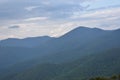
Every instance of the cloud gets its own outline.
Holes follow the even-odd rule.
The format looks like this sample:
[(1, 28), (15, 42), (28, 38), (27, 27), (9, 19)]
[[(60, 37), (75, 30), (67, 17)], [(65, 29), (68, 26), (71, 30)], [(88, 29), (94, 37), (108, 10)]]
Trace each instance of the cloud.
[(38, 8), (40, 6), (29, 6), (25, 8), (26, 10), (31, 11), (34, 9)]
[(49, 18), (45, 17), (32, 17), (34, 18), (30, 18), (23, 20), (26, 21), (38, 21), (47, 20)]
[(20, 26), (16, 25), (8, 27), (9, 29), (13, 29), (20, 28)]
[(37, 16), (41, 17), (45, 16), (48, 17), (48, 16), (55, 19), (55, 18), (58, 19), (60, 18), (60, 20), (62, 16), (62, 18), (67, 17), (68, 17), (75, 11), (81, 11), (85, 9), (86, 8), (81, 5), (81, 4), (86, 1), (89, 1), (87, 0), (68, 0), (70, 1), (66, 0), (67, 1), (59, 0), (56, 1), (52, 0), (45, 0), (47, 1), (42, 0), (32, 1), (34, 0), (25, 1), (21, 0), (15, 1), (16, 0), (11, 0), (11, 2), (10, 2), (6, 0), (3, 4), (0, 5), (0, 18), (5, 19), (22, 19), (28, 17), (33, 17)]
[(77, 14), (77, 13), (72, 16), (71, 15), (71, 19), (75, 20), (76, 21), (80, 21), (81, 23), (85, 23), (90, 24), (87, 26), (93, 26), (105, 29), (111, 29), (120, 28), (119, 25), (120, 25), (119, 20), (120, 22), (119, 12), (120, 14), (120, 7), (112, 7), (114, 8), (109, 8), (101, 9), (90, 11), (86, 13), (82, 14)]
[(12, 24), (20, 23), (27, 20), (28, 22), (29, 20), (32, 21), (43, 20), (43, 16), (45, 21), (46, 20), (45, 17), (49, 19), (49, 21), (65, 20), (69, 19), (70, 16), (73, 15), (74, 12), (81, 12), (86, 9), (86, 6), (82, 6), (81, 4), (87, 1), (91, 1), (89, 0), (56, 0), (58, 1), (50, 0), (34, 0), (36, 1), (30, 0), (29, 1), (23, 0), (10, 0), (12, 1), (6, 0), (1, 0), (0, 3), (0, 26), (8, 26)]

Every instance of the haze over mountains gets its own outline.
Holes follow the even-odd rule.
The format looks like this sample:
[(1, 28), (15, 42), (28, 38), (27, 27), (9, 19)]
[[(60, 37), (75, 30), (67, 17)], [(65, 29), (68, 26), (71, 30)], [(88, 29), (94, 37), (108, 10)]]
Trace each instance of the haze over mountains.
[(119, 74), (120, 72), (119, 68), (120, 66), (120, 29), (114, 30), (104, 30), (96, 28), (79, 27), (58, 38), (49, 37), (47, 36), (31, 38), (21, 39), (8, 39), (0, 41), (0, 72), (0, 80), (83, 80), (88, 79), (91, 77), (104, 75), (106, 76), (110, 76), (113, 74)]

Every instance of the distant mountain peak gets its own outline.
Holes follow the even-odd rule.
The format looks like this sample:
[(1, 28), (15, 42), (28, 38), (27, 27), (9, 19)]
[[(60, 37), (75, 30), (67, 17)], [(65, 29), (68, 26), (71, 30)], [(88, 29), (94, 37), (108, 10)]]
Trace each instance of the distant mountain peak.
[(82, 26), (80, 26), (70, 31), (71, 32), (80, 32), (93, 31), (105, 31), (101, 29), (95, 27), (95, 28), (86, 27)]
[(116, 31), (120, 31), (120, 27), (119, 29), (113, 30)]
[(85, 30), (97, 30), (104, 31), (102, 29), (98, 28), (94, 27), (96, 28), (92, 28), (83, 26), (80, 26), (76, 28), (71, 31), (76, 31), (80, 30), (78, 31)]
[(89, 30), (87, 29), (92, 30), (104, 30), (96, 27), (92, 28), (83, 26), (78, 26), (80, 27), (75, 28), (75, 30), (80, 29), (85, 30)]
[(80, 26), (76, 28), (63, 35), (62, 37), (66, 37), (64, 36), (69, 37), (76, 37), (74, 36), (80, 37), (80, 35), (88, 36), (86, 35), (90, 34), (92, 35), (97, 33), (101, 34), (105, 32), (106, 31), (98, 28), (93, 28), (81, 26)]
[(76, 28), (73, 30), (82, 29), (91, 29), (91, 28), (83, 26), (80, 26)]

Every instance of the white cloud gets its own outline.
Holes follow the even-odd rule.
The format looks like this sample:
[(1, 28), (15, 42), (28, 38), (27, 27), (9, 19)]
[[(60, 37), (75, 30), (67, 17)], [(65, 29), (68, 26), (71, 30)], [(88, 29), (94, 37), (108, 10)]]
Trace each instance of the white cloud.
[(120, 7), (116, 8), (111, 8), (103, 9), (92, 11), (81, 13), (83, 14), (77, 13), (70, 17), (72, 19), (76, 21), (78, 21), (82, 24), (86, 25), (87, 23), (87, 26), (92, 26), (101, 28), (106, 29), (111, 29), (120, 28), (119, 26), (120, 24), (119, 22), (120, 18), (119, 14), (120, 12)]
[(76, 14), (70, 17), (73, 19), (84, 18), (103, 18), (110, 17), (119, 16), (120, 10), (119, 6), (118, 8), (114, 8), (108, 9), (110, 8), (100, 10), (92, 11), (87, 12), (82, 14), (77, 14), (76, 16)]
[(39, 6), (29, 6), (27, 7), (24, 8), (28, 11), (31, 11), (37, 8), (39, 8)]
[(32, 18), (24, 19), (24, 21), (38, 21), (47, 20), (49, 18), (47, 17), (34, 17)]

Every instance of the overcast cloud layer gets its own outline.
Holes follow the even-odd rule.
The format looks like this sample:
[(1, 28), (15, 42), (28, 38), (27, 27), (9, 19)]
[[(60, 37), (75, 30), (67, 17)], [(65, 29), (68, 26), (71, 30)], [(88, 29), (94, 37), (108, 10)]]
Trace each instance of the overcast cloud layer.
[(59, 36), (64, 34), (74, 28), (80, 26), (92, 27), (96, 27), (104, 29), (115, 29), (120, 28), (120, 0), (0, 0), (0, 39), (13, 38), (21, 38), (38, 36), (42, 36), (46, 35), (51, 36)]

